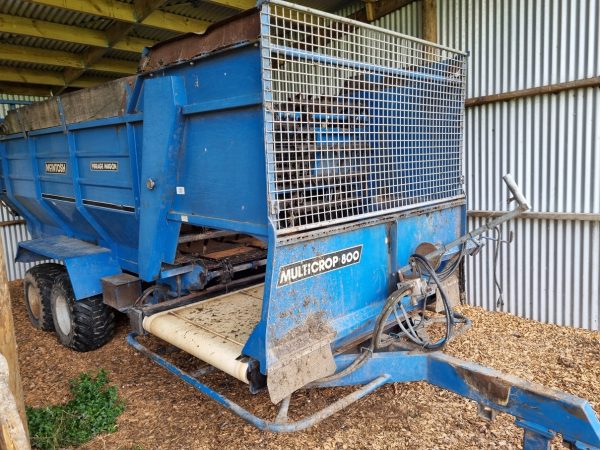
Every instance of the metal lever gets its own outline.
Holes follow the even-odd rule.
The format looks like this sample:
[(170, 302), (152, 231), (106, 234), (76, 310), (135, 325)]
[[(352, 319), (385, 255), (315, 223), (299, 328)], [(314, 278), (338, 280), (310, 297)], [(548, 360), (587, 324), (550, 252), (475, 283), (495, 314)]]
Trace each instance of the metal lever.
[[(442, 246), (435, 251), (425, 255), (428, 260), (442, 255), (455, 247), (460, 246), (471, 240), (475, 242), (479, 236), (492, 230), (502, 224), (517, 217), (531, 208), (514, 179), (510, 174), (505, 174), (503, 179), (518, 205), (518, 207), (494, 219), (480, 227), (474, 230), (469, 232), (462, 236), (447, 244)], [(403, 275), (412, 271), (412, 266), (408, 264), (397, 271)]]
[(511, 174), (504, 174), (503, 178), (509, 190), (513, 196), (509, 201), (514, 200), (518, 203), (520, 210), (525, 211), (529, 210), (530, 208), (529, 204), (528, 204), (527, 200), (522, 193), (519, 187), (513, 178)]

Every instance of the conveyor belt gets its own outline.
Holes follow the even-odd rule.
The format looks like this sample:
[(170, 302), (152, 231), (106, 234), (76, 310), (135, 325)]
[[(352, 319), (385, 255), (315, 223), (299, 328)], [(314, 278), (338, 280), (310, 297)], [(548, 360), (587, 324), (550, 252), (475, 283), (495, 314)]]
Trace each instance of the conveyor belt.
[(248, 364), (241, 360), (242, 350), (251, 333), (260, 319), (264, 285), (262, 284), (200, 302), (153, 315), (145, 318), (143, 324), (145, 330), (248, 384), (247, 374)]

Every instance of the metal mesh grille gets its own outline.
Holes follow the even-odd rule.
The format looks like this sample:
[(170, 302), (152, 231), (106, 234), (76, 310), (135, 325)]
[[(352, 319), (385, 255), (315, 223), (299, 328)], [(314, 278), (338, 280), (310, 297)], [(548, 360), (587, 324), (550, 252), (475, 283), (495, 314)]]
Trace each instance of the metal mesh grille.
[(279, 233), (303, 230), (426, 205), (462, 197), (462, 138), (465, 78), (465, 55), (402, 35), (282, 2), (271, 2), (263, 5), (261, 14), (263, 83), (265, 92), (265, 132), (270, 212)]

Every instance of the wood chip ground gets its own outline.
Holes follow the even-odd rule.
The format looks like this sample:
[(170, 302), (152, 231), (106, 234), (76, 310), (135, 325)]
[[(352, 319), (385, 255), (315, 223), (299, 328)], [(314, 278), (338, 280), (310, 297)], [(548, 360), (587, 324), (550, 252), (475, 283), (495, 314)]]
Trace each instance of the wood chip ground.
[[(119, 321), (115, 338), (102, 349), (87, 353), (77, 353), (60, 346), (53, 334), (33, 329), (28, 321), (22, 299), (22, 285), (17, 282), (11, 284), (22, 377), (26, 404), (37, 407), (68, 400), (68, 381), (83, 371), (105, 368), (126, 402), (127, 408), (118, 421), (118, 431), (113, 434), (98, 436), (84, 449), (313, 449), (508, 449), (521, 447), (522, 431), (514, 425), (511, 417), (501, 414), (490, 424), (476, 415), (476, 404), (451, 393), (423, 383), (386, 385), (371, 395), (309, 430), (293, 434), (274, 434), (257, 430), (151, 362), (126, 345), (127, 323), (124, 318)], [(586, 398), (600, 411), (600, 333), (548, 325), (515, 317), (509, 314), (487, 312), (479, 308), (461, 307), (462, 311), (474, 321), (473, 328), (450, 344), (447, 353)], [(200, 377), (241, 405), (262, 416), (272, 419), (276, 412), (265, 394), (250, 396), (245, 385), (215, 371)], [(321, 408), (340, 396), (351, 392), (351, 387), (298, 392), (293, 398), (290, 410), (292, 419)], [(191, 372), (202, 373), (203, 364), (153, 338), (146, 338), (145, 342)], [(553, 447), (563, 448), (558, 437)]]

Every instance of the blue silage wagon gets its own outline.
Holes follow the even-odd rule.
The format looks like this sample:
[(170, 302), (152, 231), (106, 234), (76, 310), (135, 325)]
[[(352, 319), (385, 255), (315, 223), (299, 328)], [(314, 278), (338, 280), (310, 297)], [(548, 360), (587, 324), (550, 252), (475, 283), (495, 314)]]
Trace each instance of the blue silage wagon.
[[(466, 330), (471, 322), (453, 309), (460, 299), (459, 269), (463, 256), (478, 249), (480, 235), (529, 208), (510, 175), (505, 178), (517, 209), (467, 234), (462, 155), (466, 54), (362, 23), (279, 1), (269, 1), (228, 21), (213, 26), (203, 35), (187, 35), (159, 44), (144, 53), (138, 75), (50, 99), (9, 113), (0, 142), (2, 200), (26, 219), (33, 239), (19, 244), (17, 262), (60, 260), (37, 265), (27, 273), (24, 283), (27, 310), (35, 327), (55, 331), (63, 344), (80, 351), (94, 350), (111, 338), (115, 311), (128, 314), (132, 330), (128, 343), (257, 427), (273, 431), (296, 431), (320, 421), (386, 383), (424, 380), (475, 400), (486, 418), (496, 410), (516, 415), (527, 448), (546, 448), (556, 431), (573, 445), (599, 447), (600, 423), (586, 401), (447, 356), (439, 350), (458, 332)], [(249, 385), (251, 393), (267, 389), (272, 401), (282, 405), (275, 421), (261, 420), (142, 345), (135, 337), (141, 333), (157, 336)], [(303, 387), (362, 385), (352, 394), (298, 422), (286, 421), (290, 395)]]

